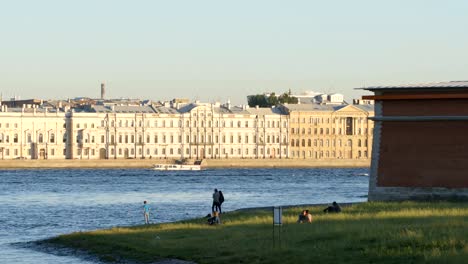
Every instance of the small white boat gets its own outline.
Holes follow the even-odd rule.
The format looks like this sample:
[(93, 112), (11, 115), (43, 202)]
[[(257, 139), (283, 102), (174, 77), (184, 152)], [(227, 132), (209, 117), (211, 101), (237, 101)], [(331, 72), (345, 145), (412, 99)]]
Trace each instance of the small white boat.
[(177, 164), (155, 164), (153, 167), (154, 170), (160, 170), (167, 171), (172, 170), (170, 171), (189, 170), (201, 170), (201, 166), (199, 165), (195, 165)]

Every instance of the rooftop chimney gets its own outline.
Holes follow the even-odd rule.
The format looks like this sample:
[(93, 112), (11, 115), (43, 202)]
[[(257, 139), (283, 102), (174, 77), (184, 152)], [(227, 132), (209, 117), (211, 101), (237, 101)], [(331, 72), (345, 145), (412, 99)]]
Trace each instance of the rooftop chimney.
[(101, 99), (103, 100), (105, 96), (105, 83), (101, 83)]

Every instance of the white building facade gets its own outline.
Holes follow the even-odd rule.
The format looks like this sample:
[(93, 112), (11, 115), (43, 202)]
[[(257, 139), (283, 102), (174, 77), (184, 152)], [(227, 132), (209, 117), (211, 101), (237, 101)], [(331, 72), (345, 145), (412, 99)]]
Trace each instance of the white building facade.
[(63, 111), (56, 109), (32, 108), (8, 108), (3, 106), (0, 113), (0, 159), (132, 159), (140, 158), (173, 159), (266, 158), (287, 158), (289, 154), (289, 117), (278, 108), (263, 108), (233, 107), (229, 104), (223, 105), (197, 102), (174, 107), (146, 105), (142, 106), (120, 105), (96, 105), (85, 108)]

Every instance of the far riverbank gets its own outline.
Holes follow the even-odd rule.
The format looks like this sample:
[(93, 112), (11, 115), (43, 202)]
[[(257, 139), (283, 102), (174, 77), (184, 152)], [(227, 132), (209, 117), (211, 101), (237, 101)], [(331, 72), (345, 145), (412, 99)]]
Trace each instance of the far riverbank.
[[(322, 160), (290, 159), (205, 159), (202, 163), (202, 168), (361, 168), (370, 166), (370, 160)], [(174, 163), (176, 160), (168, 159), (113, 159), (109, 160), (0, 160), (0, 169), (55, 168), (151, 168), (154, 164), (169, 163)]]

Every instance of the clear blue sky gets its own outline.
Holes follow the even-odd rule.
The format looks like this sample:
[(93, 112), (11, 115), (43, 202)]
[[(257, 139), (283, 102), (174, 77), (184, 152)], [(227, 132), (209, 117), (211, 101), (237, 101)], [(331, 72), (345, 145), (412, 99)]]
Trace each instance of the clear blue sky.
[(300, 0), (276, 1), (272, 0), (258, 1), (253, 0), (219, 1), (190, 0), (140, 1), (94, 0), (68, 1), (64, 0), (16, 1), (0, 0), (0, 90), (5, 98), (18, 94), (22, 98), (70, 98), (80, 96), (99, 97), (101, 80), (107, 83), (107, 97), (127, 97), (159, 100), (180, 97), (210, 101), (231, 99), (236, 104), (244, 103), (247, 94), (269, 91), (283, 92), (290, 88), (297, 93), (307, 90), (343, 93), (347, 99), (360, 96), (362, 92), (352, 89), (365, 85), (398, 84), (468, 79), (468, 1), (395, 0), (389, 1), (324, 1)]

